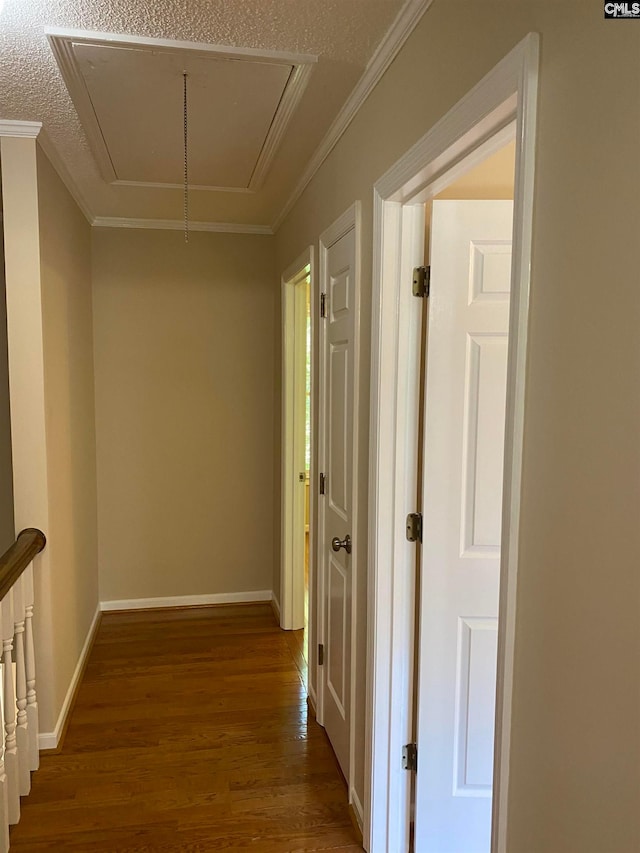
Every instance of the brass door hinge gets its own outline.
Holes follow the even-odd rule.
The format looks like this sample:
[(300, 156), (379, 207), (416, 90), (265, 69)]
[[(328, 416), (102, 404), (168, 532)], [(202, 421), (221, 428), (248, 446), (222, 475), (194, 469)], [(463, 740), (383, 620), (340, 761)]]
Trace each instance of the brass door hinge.
[(430, 266), (421, 266), (414, 268), (412, 290), (414, 296), (422, 298), (428, 297), (430, 293)]

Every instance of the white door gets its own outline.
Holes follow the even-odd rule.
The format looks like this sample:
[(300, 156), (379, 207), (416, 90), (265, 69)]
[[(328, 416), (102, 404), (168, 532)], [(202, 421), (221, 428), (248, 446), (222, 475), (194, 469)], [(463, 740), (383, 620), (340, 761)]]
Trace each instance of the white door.
[(325, 294), (325, 318), (320, 320), (323, 325), (324, 392), (323, 421), (323, 472), (325, 476), (325, 494), (319, 498), (321, 505), (321, 530), (320, 541), (324, 595), (324, 663), (321, 669), (323, 684), (323, 723), (346, 779), (350, 778), (352, 603), (354, 587), (352, 569), (354, 555), (344, 546), (335, 551), (331, 544), (334, 539), (344, 542), (353, 536), (354, 390), (355, 321), (356, 303), (356, 250), (355, 227), (324, 249), (321, 258), (322, 290)]
[(431, 232), (431, 291), (428, 304), (428, 328), (424, 457), (422, 573), (417, 735), (418, 765), (416, 780), (415, 853), (487, 853), (490, 849), (503, 466), (513, 204), (509, 201), (434, 201)]

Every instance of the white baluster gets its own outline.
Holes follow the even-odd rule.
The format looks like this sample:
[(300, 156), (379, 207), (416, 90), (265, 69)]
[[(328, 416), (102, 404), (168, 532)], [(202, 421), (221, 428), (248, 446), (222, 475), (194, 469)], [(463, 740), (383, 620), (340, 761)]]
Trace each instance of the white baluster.
[(10, 844), (9, 833), (8, 806), (7, 795), (7, 778), (5, 773), (4, 756), (0, 760), (0, 849), (1, 853), (8, 853)]
[(16, 714), (15, 693), (13, 679), (12, 649), (13, 645), (13, 639), (3, 639), (3, 695), (5, 742), (5, 770), (7, 778), (8, 818), (10, 824), (15, 824), (19, 822), (20, 814), (18, 759), (16, 736)]
[(26, 796), (30, 791), (31, 783), (30, 779), (28, 726), (27, 711), (27, 693), (25, 659), (25, 621), (24, 574), (14, 584), (11, 593), (13, 599), (14, 621), (14, 671), (16, 695), (17, 720), (16, 739), (18, 758), (19, 792), (20, 796)]
[(33, 772), (39, 768), (39, 747), (38, 742), (39, 724), (36, 685), (35, 650), (33, 628), (34, 598), (33, 564), (29, 564), (22, 577), (23, 587), (23, 598), (25, 609), (25, 654), (27, 697), (27, 724), (29, 744), (29, 767)]
[(17, 716), (16, 739), (18, 755), (19, 779), (19, 791), (21, 797), (29, 794), (31, 786), (28, 726), (27, 713), (27, 690), (24, 645), (25, 624), (24, 620), (15, 624), (14, 651), (16, 670), (16, 698)]
[[(0, 725), (0, 849), (1, 853), (6, 853), (9, 849), (9, 827), (8, 804), (8, 783), (5, 768), (5, 763), (4, 758), (5, 754), (4, 727)], [(2, 623), (3, 609), (0, 605), (0, 638), (2, 635)], [(2, 692), (0, 689), (0, 707), (4, 704), (2, 701)], [(4, 668), (0, 658), (0, 668)]]
[(1, 602), (2, 622), (2, 659), (3, 689), (4, 760), (6, 779), (7, 803), (7, 816), (9, 825), (19, 822), (20, 810), (18, 779), (17, 748), (16, 744), (15, 725), (16, 711), (12, 655), (14, 624), (13, 595), (9, 592)]
[(27, 720), (29, 740), (29, 764), (30, 770), (34, 771), (39, 768), (39, 746), (38, 742), (39, 720), (36, 687), (35, 658), (35, 651), (33, 631), (33, 604), (26, 606), (25, 623), (25, 650), (27, 701)]

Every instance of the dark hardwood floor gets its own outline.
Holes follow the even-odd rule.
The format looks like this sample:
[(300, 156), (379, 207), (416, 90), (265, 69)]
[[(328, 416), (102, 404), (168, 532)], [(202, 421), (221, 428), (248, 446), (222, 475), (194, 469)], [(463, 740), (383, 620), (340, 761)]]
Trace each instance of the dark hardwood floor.
[(349, 818), (346, 790), (325, 734), (307, 711), (303, 681), (305, 666), (301, 633), (280, 632), (268, 604), (169, 611), (104, 614), (60, 753), (42, 755), (41, 768), (33, 777), (32, 794), (22, 801), (22, 821), (11, 830), (11, 853), (47, 850), (122, 853), (149, 851), (258, 851), (262, 853), (292, 853), (296, 851), (362, 851)]

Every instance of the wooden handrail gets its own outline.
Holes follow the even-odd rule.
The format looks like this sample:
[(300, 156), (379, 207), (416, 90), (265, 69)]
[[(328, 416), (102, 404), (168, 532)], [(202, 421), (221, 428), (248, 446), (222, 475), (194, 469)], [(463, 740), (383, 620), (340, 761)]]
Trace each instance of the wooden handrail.
[(46, 538), (43, 532), (35, 528), (26, 528), (19, 533), (16, 540), (0, 558), (0, 601), (2, 600), (37, 554), (43, 550), (46, 544)]

